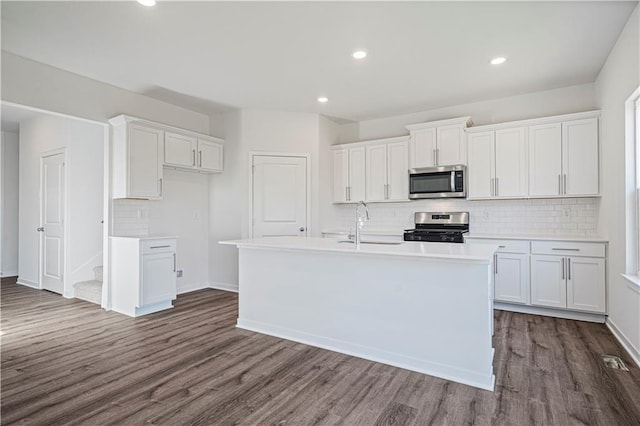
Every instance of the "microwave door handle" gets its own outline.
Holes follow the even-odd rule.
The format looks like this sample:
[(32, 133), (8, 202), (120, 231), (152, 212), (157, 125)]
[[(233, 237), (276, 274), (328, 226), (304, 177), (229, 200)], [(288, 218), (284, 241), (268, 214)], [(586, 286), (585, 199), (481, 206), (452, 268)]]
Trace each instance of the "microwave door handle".
[(451, 191), (452, 193), (456, 192), (455, 183), (455, 171), (453, 171), (452, 170), (450, 179)]

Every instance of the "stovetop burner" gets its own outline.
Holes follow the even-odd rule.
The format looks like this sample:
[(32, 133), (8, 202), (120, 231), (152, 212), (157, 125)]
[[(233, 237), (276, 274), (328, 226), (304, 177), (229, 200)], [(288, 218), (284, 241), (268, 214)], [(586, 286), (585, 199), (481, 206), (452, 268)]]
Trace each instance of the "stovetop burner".
[(415, 229), (406, 230), (404, 233), (404, 241), (443, 242), (464, 243), (464, 234), (468, 232), (469, 228), (469, 212), (416, 212), (414, 216)]

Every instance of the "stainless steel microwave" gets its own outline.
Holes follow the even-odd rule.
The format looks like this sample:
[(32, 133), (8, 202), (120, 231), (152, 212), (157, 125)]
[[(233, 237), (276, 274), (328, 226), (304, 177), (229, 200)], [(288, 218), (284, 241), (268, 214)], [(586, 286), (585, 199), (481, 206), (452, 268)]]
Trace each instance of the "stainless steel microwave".
[(448, 198), (466, 198), (466, 166), (462, 165), (455, 165), (453, 166), (444, 166), (424, 168), (409, 169), (409, 199)]

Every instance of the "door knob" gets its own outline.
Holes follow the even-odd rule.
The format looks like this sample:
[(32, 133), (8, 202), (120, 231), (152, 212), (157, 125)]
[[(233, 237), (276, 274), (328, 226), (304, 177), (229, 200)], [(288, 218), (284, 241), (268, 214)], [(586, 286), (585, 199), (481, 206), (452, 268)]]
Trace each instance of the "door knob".
[(37, 230), (39, 232), (44, 232), (44, 227), (38, 227)]
[(305, 228), (304, 227), (300, 227), (299, 231), (302, 232), (306, 231), (305, 230)]

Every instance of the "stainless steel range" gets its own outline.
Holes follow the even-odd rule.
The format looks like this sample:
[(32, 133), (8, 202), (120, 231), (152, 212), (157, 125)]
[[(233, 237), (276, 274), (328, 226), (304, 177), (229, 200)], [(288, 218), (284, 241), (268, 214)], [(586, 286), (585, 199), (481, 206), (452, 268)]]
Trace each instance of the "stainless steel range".
[(438, 242), (460, 243), (464, 243), (464, 234), (469, 231), (469, 212), (416, 212), (414, 216), (415, 229), (404, 230), (404, 241), (411, 241)]

